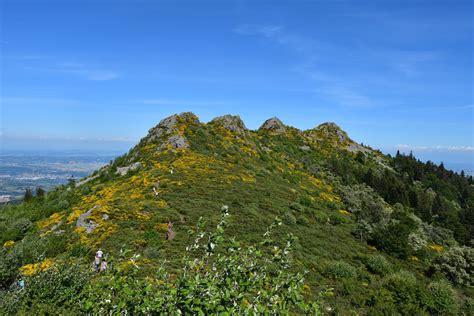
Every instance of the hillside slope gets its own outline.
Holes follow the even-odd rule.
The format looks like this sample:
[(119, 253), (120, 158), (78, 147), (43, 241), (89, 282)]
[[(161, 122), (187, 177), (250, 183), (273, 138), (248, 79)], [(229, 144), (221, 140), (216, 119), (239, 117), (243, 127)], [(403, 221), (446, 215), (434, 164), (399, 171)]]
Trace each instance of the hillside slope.
[[(221, 205), (228, 205), (231, 215), (226, 234), (235, 236), (247, 246), (259, 243), (266, 228), (277, 216), (285, 223), (274, 233), (281, 242), (288, 232), (298, 237), (293, 254), (295, 272), (306, 270), (306, 296), (319, 300), (325, 313), (348, 314), (374, 314), (385, 313), (418, 314), (431, 313), (452, 314), (469, 310), (472, 303), (472, 254), (474, 192), (471, 178), (448, 171), (444, 167), (421, 163), (411, 156), (390, 157), (355, 142), (334, 123), (325, 123), (305, 132), (285, 125), (277, 118), (268, 119), (257, 131), (248, 130), (238, 116), (227, 115), (202, 124), (193, 113), (184, 113), (163, 119), (130, 151), (88, 177), (17, 206), (7, 206), (0, 209), (0, 242), (4, 245), (0, 260), (0, 283), (6, 290), (19, 274), (34, 275), (52, 266), (73, 262), (88, 265), (98, 247), (117, 259), (125, 249), (141, 256), (139, 277), (144, 277), (166, 260), (168, 271), (178, 271), (185, 249), (193, 240), (187, 233), (203, 217), (211, 226), (219, 222)], [(175, 238), (171, 241), (164, 238), (169, 221), (173, 223)], [(465, 261), (452, 269), (446, 268), (459, 258)]]

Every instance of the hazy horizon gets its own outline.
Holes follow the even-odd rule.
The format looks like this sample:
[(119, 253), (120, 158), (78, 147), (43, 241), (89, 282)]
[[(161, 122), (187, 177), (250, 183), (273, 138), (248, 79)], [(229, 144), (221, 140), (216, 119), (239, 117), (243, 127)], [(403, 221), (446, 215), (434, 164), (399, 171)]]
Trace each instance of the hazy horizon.
[(56, 2), (53, 6), (41, 1), (3, 1), (0, 37), (1, 88), (0, 95), (1, 118), (0, 139), (2, 150), (18, 148), (87, 149), (127, 150), (163, 117), (185, 111), (195, 112), (203, 122), (227, 113), (240, 115), (250, 129), (256, 129), (267, 117), (276, 116), (289, 125), (306, 130), (326, 121), (336, 122), (355, 140), (390, 153), (400, 149), (436, 161), (453, 161), (457, 163), (471, 163), (474, 159), (473, 46), (473, 7), (471, 1), (276, 1), (236, 1), (181, 1), (179, 6), (169, 1), (113, 2)]

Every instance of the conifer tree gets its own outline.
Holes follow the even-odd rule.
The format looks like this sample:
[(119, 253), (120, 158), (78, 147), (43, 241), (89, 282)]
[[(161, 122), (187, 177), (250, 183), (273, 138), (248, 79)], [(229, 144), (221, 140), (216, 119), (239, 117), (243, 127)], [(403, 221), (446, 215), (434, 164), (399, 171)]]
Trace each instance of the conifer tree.
[(31, 189), (29, 188), (28, 187), (25, 191), (24, 197), (24, 201), (27, 202), (31, 201), (33, 198), (33, 194)]
[(36, 190), (36, 196), (39, 198), (43, 198), (45, 194), (45, 190), (43, 188), (39, 187), (37, 187)]

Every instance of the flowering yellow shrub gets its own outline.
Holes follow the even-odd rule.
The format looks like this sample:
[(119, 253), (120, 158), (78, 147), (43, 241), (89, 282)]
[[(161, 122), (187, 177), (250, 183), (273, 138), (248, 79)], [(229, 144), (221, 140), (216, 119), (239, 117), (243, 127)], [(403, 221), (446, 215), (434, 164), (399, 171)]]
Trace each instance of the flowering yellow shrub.
[(428, 247), (430, 248), (430, 249), (434, 251), (439, 253), (443, 251), (444, 249), (444, 247), (440, 245), (434, 243)]
[(25, 265), (20, 268), (19, 269), (20, 273), (21, 273), (26, 276), (31, 276), (37, 273), (45, 270), (51, 267), (53, 263), (53, 259), (46, 259), (41, 262), (33, 264), (29, 264)]
[(58, 213), (53, 213), (49, 218), (42, 220), (37, 223), (38, 228), (43, 229), (47, 227), (49, 227), (53, 225), (59, 224), (62, 219), (64, 218), (64, 214)]
[(352, 215), (351, 213), (345, 210), (341, 210), (343, 209), (339, 210), (339, 213), (345, 215), (349, 216)]
[(14, 246), (15, 242), (13, 240), (10, 240), (6, 241), (3, 245), (4, 248), (9, 248)]
[(132, 192), (130, 196), (130, 199), (140, 199), (140, 200), (144, 198), (144, 195), (140, 192)]
[(230, 175), (226, 177), (227, 181), (228, 184), (229, 182), (229, 184), (235, 181), (240, 180), (240, 178), (238, 176), (234, 175)]
[(162, 200), (158, 200), (160, 201), (157, 201), (157, 207), (160, 208), (166, 208), (168, 206), (166, 201)]
[(70, 224), (77, 220), (79, 217), (84, 211), (76, 207), (74, 207), (69, 215), (67, 219), (67, 223)]
[(241, 175), (241, 178), (243, 182), (248, 182), (255, 183), (256, 181), (255, 177), (249, 174), (245, 175)]
[(332, 202), (339, 201), (339, 197), (338, 197), (333, 194), (332, 194), (325, 192), (321, 192), (319, 195), (320, 198), (325, 201)]
[(168, 228), (168, 224), (166, 223), (160, 223), (155, 226), (155, 228), (156, 230), (162, 232), (166, 232)]

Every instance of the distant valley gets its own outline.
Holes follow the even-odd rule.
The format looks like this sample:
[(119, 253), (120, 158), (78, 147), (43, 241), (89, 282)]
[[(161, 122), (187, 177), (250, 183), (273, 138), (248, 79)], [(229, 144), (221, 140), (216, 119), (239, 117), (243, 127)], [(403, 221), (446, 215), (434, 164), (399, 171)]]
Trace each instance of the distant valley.
[(32, 188), (41, 187), (46, 190), (68, 182), (71, 177), (77, 180), (89, 174), (107, 163), (116, 157), (120, 153), (109, 152), (105, 153), (93, 152), (86, 152), (82, 153), (67, 151), (61, 152), (48, 152), (44, 153), (36, 152), (25, 153), (13, 152), (0, 154), (0, 202), (6, 202), (18, 199), (22, 197), (26, 188)]

